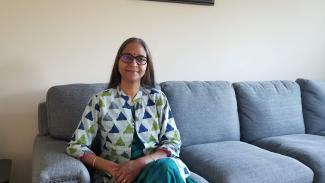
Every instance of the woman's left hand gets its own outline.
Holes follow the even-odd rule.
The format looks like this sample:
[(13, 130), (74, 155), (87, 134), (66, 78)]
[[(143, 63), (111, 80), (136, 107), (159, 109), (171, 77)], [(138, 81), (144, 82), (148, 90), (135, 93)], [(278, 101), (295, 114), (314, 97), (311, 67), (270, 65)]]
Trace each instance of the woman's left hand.
[(145, 167), (146, 163), (140, 158), (136, 160), (131, 160), (124, 163), (118, 165), (117, 168), (114, 169), (115, 178), (118, 183), (129, 183), (133, 182), (140, 173), (143, 168)]

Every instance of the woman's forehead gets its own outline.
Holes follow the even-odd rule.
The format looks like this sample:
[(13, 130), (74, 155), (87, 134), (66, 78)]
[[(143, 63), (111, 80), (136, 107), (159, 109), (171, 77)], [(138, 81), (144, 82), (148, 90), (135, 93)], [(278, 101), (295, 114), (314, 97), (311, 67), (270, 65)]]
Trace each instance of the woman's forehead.
[(123, 50), (122, 53), (130, 53), (134, 55), (140, 55), (138, 54), (146, 56), (146, 54), (145, 50), (141, 44), (139, 43), (134, 42), (127, 44)]

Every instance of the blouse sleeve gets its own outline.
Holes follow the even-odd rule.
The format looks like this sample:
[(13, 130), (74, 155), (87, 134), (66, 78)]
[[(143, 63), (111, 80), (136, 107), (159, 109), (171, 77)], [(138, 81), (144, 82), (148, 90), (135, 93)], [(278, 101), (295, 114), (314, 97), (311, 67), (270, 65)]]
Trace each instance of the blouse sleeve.
[(67, 154), (77, 158), (80, 159), (84, 156), (90, 154), (94, 154), (90, 149), (90, 145), (91, 145), (97, 133), (98, 127), (98, 122), (100, 110), (98, 99), (95, 95), (89, 101), (82, 115), (81, 119), (77, 128), (72, 136), (71, 140), (68, 144), (68, 146), (66, 149)]
[(181, 144), (180, 135), (178, 129), (177, 129), (175, 121), (166, 96), (162, 92), (162, 94), (158, 100), (156, 106), (157, 104), (157, 109), (158, 117), (160, 125), (159, 144), (158, 150), (159, 149), (160, 149), (166, 152), (168, 156), (177, 157), (179, 157), (179, 155)]

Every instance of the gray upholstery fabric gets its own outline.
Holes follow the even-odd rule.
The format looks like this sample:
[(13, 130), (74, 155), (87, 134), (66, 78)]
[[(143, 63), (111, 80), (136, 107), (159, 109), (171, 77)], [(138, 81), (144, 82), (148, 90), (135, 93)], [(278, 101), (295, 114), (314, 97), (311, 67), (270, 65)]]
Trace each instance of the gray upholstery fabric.
[(325, 131), (320, 131), (318, 134), (318, 135), (325, 136)]
[(295, 158), (309, 167), (313, 170), (314, 174), (314, 183), (324, 183), (325, 181), (325, 137), (316, 135), (304, 134), (297, 134), (293, 135), (289, 135), (273, 137), (266, 138), (258, 141), (254, 142), (254, 144), (265, 149)]
[(193, 82), (171, 81), (162, 83), (161, 86), (162, 90), (166, 95), (170, 104), (176, 123), (181, 135), (182, 145), (185, 146), (196, 144), (214, 142), (228, 140), (240, 140), (239, 128), (239, 124), (235, 94), (233, 89), (230, 83), (222, 81), (206, 82)]
[(191, 172), (190, 178), (193, 180), (197, 183), (209, 183), (207, 180), (197, 174), (193, 172)]
[(292, 158), (273, 153), (246, 143), (238, 141), (224, 141), (226, 142), (221, 142), (189, 146), (182, 149), (181, 157), (188, 166), (190, 170), (198, 173), (210, 182), (217, 183), (311, 183), (313, 179), (313, 172), (307, 166)]
[(66, 141), (56, 140), (48, 136), (37, 136), (34, 141), (33, 158), (32, 182), (35, 183), (61, 182), (90, 183), (90, 178), (89, 173), (87, 169), (82, 162), (74, 158), (69, 156), (64, 153), (67, 143)]
[(107, 84), (71, 84), (69, 85), (55, 86), (49, 89), (47, 95), (47, 111), (49, 132), (51, 136), (57, 138), (67, 140), (71, 138), (72, 134), (77, 127), (81, 118), (82, 113), (85, 107), (91, 96), (107, 88)]
[(291, 134), (301, 134), (305, 133), (300, 92), (299, 84), (289, 81), (265, 81), (263, 82), (239, 82), (233, 84), (236, 92), (240, 122), (241, 130), (241, 136), (243, 141), (249, 142), (267, 137)]
[(301, 90), (302, 101), (304, 120), (305, 120), (306, 132), (309, 133), (313, 134), (317, 134), (321, 131), (325, 131), (325, 81), (319, 81), (302, 79), (298, 79), (297, 82), (299, 83)]
[(48, 135), (49, 131), (48, 130), (48, 126), (47, 115), (46, 104), (45, 102), (38, 104), (38, 123), (39, 135)]

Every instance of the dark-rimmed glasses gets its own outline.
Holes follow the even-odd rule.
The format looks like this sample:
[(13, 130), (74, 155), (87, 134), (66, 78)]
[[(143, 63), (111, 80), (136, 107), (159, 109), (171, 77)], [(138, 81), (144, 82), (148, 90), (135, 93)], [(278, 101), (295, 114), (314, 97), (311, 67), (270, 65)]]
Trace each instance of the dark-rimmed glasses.
[(147, 62), (147, 57), (141, 55), (135, 56), (131, 55), (133, 54), (127, 53), (123, 53), (122, 55), (121, 53), (120, 60), (123, 61), (125, 63), (132, 63), (135, 58), (137, 64), (140, 65), (145, 65)]

